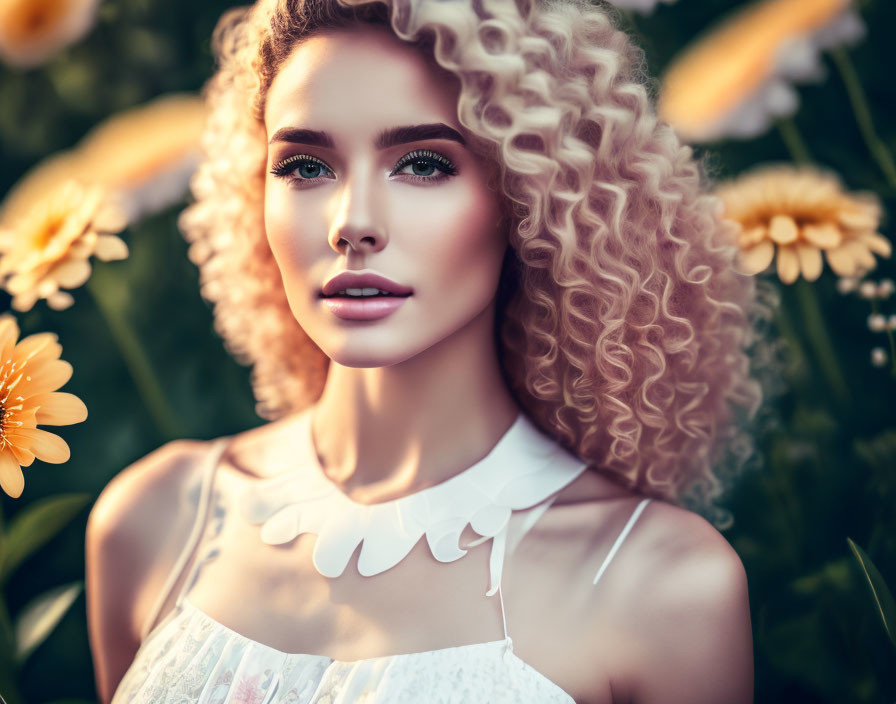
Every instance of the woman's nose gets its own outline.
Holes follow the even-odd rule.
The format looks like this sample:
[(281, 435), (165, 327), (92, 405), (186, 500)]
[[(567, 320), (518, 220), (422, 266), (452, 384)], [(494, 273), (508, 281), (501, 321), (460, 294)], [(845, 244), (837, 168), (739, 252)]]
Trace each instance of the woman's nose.
[(387, 237), (376, 204), (375, 190), (370, 182), (362, 183), (360, 179), (353, 179), (342, 189), (338, 211), (330, 231), (329, 241), (332, 248), (341, 254), (347, 243), (355, 252), (366, 251), (372, 252), (379, 251), (387, 243)]

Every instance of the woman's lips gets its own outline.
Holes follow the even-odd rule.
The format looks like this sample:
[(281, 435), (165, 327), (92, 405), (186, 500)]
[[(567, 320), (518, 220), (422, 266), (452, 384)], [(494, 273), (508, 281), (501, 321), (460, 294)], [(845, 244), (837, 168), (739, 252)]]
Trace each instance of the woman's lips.
[(342, 319), (351, 320), (375, 320), (387, 316), (402, 306), (404, 301), (411, 296), (386, 296), (365, 298), (354, 298), (345, 296), (322, 297), (323, 303), (333, 314)]

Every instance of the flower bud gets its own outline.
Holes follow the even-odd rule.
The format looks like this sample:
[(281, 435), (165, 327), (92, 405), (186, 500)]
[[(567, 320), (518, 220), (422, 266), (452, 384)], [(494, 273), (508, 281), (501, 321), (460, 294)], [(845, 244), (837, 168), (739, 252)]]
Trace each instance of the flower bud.
[(869, 329), (875, 332), (881, 332), (887, 330), (887, 322), (885, 316), (878, 313), (868, 315), (868, 325)]
[(867, 300), (875, 298), (877, 294), (877, 286), (874, 281), (867, 280), (862, 282), (859, 288), (859, 293), (860, 297)]

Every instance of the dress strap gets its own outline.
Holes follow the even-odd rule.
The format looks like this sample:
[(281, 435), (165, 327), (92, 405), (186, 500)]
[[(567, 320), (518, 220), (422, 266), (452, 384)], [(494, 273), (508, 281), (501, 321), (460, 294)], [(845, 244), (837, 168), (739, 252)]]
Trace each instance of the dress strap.
[(597, 584), (598, 580), (603, 574), (624, 540), (651, 499), (645, 497), (637, 506), (630, 517), (614, 543), (599, 569), (592, 583)]
[[(490, 576), (490, 587), (486, 594), (491, 596), (497, 593), (499, 598), (504, 636), (508, 649), (512, 651), (512, 640), (508, 634), (501, 581), (506, 555), (512, 553), (521, 540), (534, 526), (538, 520), (547, 510), (560, 493), (559, 491), (540, 503), (526, 510), (525, 516), (518, 532), (509, 536), (509, 519), (498, 533), (493, 536), (489, 562)], [(469, 548), (484, 542), (489, 537), (482, 537), (463, 546)]]
[[(230, 440), (229, 436), (216, 439), (205, 460), (201, 476), (199, 501), (191, 533), (153, 606), (140, 634), (141, 642), (147, 637), (170, 593), (173, 589), (197, 545), (205, 527), (213, 488), (215, 473), (222, 455)], [(177, 610), (181, 605), (183, 597), (193, 579), (200, 563), (197, 564), (181, 589), (176, 601)]]

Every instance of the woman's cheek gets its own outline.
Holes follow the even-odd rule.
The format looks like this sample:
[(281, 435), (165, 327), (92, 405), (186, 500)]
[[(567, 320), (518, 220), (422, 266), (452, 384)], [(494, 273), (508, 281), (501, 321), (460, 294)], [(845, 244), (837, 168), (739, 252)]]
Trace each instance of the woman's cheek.
[(427, 252), (425, 261), (440, 262), (445, 275), (455, 282), (469, 279), (474, 275), (488, 285), (489, 274), (495, 267), (495, 261), (501, 261), (506, 246), (497, 227), (499, 214), (492, 201), (478, 193), (469, 193), (465, 199), (449, 212), (442, 213), (436, 228), (438, 235), (432, 239), (431, 251)]
[(305, 250), (312, 244), (312, 237), (309, 231), (310, 225), (307, 217), (301, 217), (295, 203), (288, 193), (275, 193), (266, 197), (265, 206), (265, 228), (270, 248), (286, 280), (287, 268), (304, 267), (308, 262), (309, 253)]

